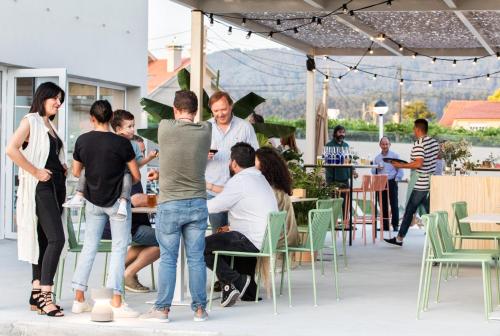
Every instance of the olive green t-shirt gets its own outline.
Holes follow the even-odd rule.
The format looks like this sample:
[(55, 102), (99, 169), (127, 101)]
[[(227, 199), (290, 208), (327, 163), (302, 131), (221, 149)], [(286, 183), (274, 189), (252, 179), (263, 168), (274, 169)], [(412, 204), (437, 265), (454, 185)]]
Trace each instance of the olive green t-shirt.
[(198, 198), (207, 198), (206, 191), (205, 172), (208, 154), (211, 144), (211, 124), (207, 122), (193, 123), (180, 120), (174, 120), (166, 119), (161, 121), (158, 130), (159, 154), (160, 168), (159, 172), (160, 176), (159, 180), (160, 186), (159, 203), (170, 201)]

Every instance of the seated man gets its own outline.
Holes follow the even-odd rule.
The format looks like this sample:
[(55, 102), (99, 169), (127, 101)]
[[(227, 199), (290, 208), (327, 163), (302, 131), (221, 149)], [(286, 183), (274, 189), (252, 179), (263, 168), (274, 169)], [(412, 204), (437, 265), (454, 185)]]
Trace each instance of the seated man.
[[(124, 275), (125, 289), (132, 292), (143, 293), (149, 292), (150, 288), (144, 286), (139, 282), (137, 274), (141, 269), (151, 264), (160, 258), (160, 249), (155, 235), (155, 231), (151, 226), (149, 218), (147, 214), (133, 213), (132, 218), (131, 232), (132, 238), (132, 246), (129, 247), (125, 262), (125, 271)], [(131, 196), (132, 207), (147, 207), (147, 195), (143, 193), (142, 185), (139, 182), (132, 187)], [(111, 234), (109, 224), (105, 226), (102, 239), (111, 239)]]
[[(273, 211), (278, 211), (277, 202), (271, 187), (259, 170), (255, 168), (255, 151), (252, 146), (246, 143), (240, 142), (231, 147), (230, 162), (229, 166), (231, 178), (226, 184), (221, 192), (207, 203), (209, 213), (216, 213), (228, 211), (229, 227), (221, 232), (206, 237), (205, 260), (207, 267), (213, 270), (215, 258), (213, 251), (222, 250), (249, 252), (258, 252), (262, 245), (267, 225), (268, 214)], [(216, 274), (222, 285), (222, 296), (221, 305), (225, 307), (234, 305), (236, 301), (244, 296), (255, 298), (256, 286), (254, 279), (256, 258), (235, 258), (234, 268), (231, 270), (229, 258), (221, 257), (218, 261)], [(217, 192), (217, 187), (207, 183), (208, 189)]]

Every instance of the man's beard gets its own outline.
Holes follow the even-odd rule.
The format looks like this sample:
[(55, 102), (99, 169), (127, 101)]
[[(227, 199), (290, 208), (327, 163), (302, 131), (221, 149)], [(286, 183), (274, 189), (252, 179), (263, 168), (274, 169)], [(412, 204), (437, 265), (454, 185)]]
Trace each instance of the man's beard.
[(337, 142), (341, 142), (343, 141), (345, 137), (341, 135), (336, 136), (335, 138)]
[(230, 177), (233, 177), (235, 174), (235, 172), (232, 168), (230, 164), (229, 167)]

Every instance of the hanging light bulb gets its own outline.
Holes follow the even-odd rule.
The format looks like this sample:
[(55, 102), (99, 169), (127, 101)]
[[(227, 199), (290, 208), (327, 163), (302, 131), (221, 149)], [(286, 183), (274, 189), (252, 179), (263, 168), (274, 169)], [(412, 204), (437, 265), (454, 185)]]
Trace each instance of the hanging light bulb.
[(460, 79), (458, 79), (457, 82), (458, 85), (460, 86), (462, 84)]
[(299, 32), (297, 27), (294, 27), (293, 30), (296, 35), (298, 32)]
[(390, 7), (392, 6), (392, 0), (388, 0), (387, 2), (387, 6)]
[(498, 60), (500, 60), (500, 52), (496, 52), (497, 61)]
[(341, 81), (343, 76), (339, 76), (337, 79), (338, 83), (339, 82)]
[(435, 56), (433, 59), (432, 57), (431, 63), (434, 64), (435, 64), (437, 59), (436, 58)]
[(316, 23), (317, 21), (317, 19), (314, 15), (311, 20), (311, 23)]
[(385, 39), (385, 34), (381, 33), (379, 33), (376, 38), (378, 41), (384, 41)]
[(329, 76), (327, 75), (325, 75), (325, 81), (329, 82), (327, 81), (329, 81)]
[(372, 79), (375, 80), (377, 79), (377, 74), (373, 74), (373, 75)]
[(477, 65), (477, 60), (479, 59), (475, 58), (474, 57), (473, 64), (473, 65)]
[(355, 67), (353, 69), (356, 74), (358, 71), (357, 66), (353, 66)]
[(402, 86), (404, 83), (404, 79), (401, 78), (399, 84)]
[(455, 67), (457, 63), (456, 59), (454, 59), (452, 65), (454, 67)]
[(369, 54), (373, 54), (374, 52), (372, 48), (370, 47), (368, 50)]
[(418, 54), (418, 53), (415, 52), (412, 56), (413, 59), (417, 59), (416, 58)]
[(399, 51), (403, 51), (404, 49), (404, 47), (403, 46), (399, 44), (398, 47)]
[(214, 20), (212, 12), (209, 16), (210, 21), (210, 25), (213, 26), (214, 24)]
[(241, 24), (244, 28), (246, 24), (246, 18), (243, 18), (242, 20), (242, 24)]
[(432, 87), (432, 81), (428, 81), (428, 86), (431, 87)]
[(347, 14), (348, 12), (347, 4), (343, 4), (342, 7), (343, 14)]
[(229, 25), (227, 34), (230, 35), (232, 34), (232, 27), (230, 26)]
[(489, 72), (486, 76), (487, 81), (491, 80), (490, 79), (490, 75)]
[(316, 21), (317, 25), (320, 26), (322, 25), (322, 20), (319, 16)]
[(268, 34), (268, 39), (272, 39), (273, 35), (273, 33), (271, 30)]
[(355, 18), (355, 12), (352, 10), (350, 10), (349, 13), (350, 16), (354, 18)]
[(278, 26), (282, 25), (281, 24), (281, 20), (279, 19), (277, 19), (276, 24)]
[(251, 35), (252, 35), (252, 31), (248, 31), (247, 36), (246, 34), (246, 39), (250, 39)]

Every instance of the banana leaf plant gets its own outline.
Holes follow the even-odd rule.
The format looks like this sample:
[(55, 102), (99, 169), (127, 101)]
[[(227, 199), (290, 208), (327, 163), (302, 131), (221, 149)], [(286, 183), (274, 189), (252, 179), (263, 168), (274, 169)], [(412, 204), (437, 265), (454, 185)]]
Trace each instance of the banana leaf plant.
[[(139, 135), (153, 142), (158, 143), (157, 136), (159, 123), (163, 119), (174, 119), (173, 107), (147, 98), (142, 98), (140, 103), (144, 111), (148, 112), (148, 129), (138, 129)], [(247, 118), (250, 114), (254, 112), (255, 108), (266, 100), (264, 98), (252, 92), (251, 92), (232, 104), (232, 111), (234, 115), (243, 119)], [(257, 134), (262, 134), (268, 138), (275, 137), (285, 137), (295, 132), (295, 127), (269, 123), (259, 123), (253, 125)], [(190, 90), (190, 73), (185, 69), (181, 69), (178, 74), (178, 83), (181, 90)], [(209, 97), (205, 90), (203, 93), (203, 107), (202, 105), (203, 120), (208, 120), (213, 116), (208, 105)]]

